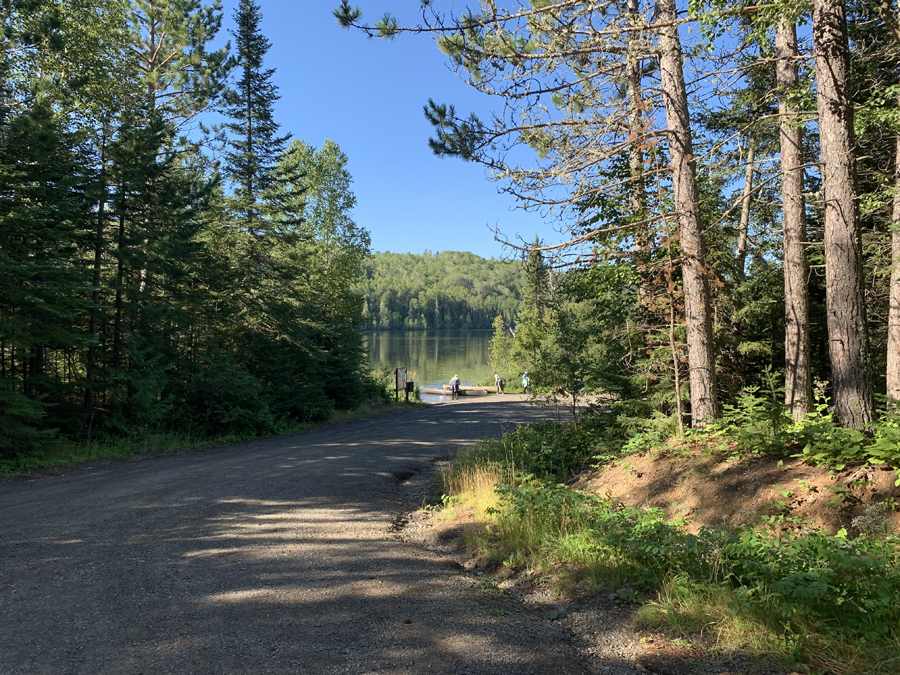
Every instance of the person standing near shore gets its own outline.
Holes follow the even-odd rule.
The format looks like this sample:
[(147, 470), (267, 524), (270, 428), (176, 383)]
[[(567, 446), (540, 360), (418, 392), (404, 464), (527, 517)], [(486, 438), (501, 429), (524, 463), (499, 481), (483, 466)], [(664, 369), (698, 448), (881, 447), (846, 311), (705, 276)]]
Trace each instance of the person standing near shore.
[(494, 373), (495, 386), (498, 394), (503, 393), (504, 381), (496, 371)]
[(456, 400), (458, 397), (460, 389), (460, 381), (458, 375), (454, 375), (449, 384), (450, 387), (451, 397), (452, 400)]
[(522, 382), (522, 393), (525, 394), (529, 393), (530, 385), (530, 378), (527, 369), (523, 372), (521, 384)]

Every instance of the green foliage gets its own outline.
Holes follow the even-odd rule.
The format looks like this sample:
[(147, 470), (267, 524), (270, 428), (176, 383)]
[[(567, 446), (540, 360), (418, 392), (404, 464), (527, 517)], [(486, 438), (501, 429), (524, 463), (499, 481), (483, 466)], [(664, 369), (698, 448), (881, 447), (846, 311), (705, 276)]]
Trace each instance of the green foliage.
[(175, 390), (177, 399), (176, 416), (179, 427), (196, 429), (200, 433), (211, 435), (227, 432), (240, 434), (269, 432), (273, 429), (275, 418), (263, 395), (263, 384), (230, 358), (222, 355), (192, 369), (191, 378), (180, 383)]
[(544, 261), (541, 249), (542, 244), (537, 236), (529, 249), (523, 265), (523, 272), (525, 279), (525, 288), (524, 299), (527, 306), (540, 318), (548, 301), (548, 289), (550, 277), (550, 273)]
[(787, 432), (794, 422), (784, 404), (784, 389), (775, 384), (776, 374), (766, 370), (763, 377), (768, 389), (761, 393), (761, 387), (753, 385), (745, 388), (734, 404), (726, 404), (720, 419), (707, 426), (706, 434), (722, 435), (737, 442), (738, 452), (783, 453), (791, 440)]
[(260, 7), (254, 0), (241, 0), (234, 12), (235, 29), (232, 34), (236, 42), (237, 69), (240, 75), (235, 87), (225, 92), (226, 114), (232, 120), (225, 125), (232, 135), (226, 157), (226, 173), (235, 185), (234, 210), (244, 226), (258, 235), (264, 231), (266, 222), (261, 222), (261, 198), (264, 192), (272, 187), (275, 177), (275, 166), (290, 136), (278, 136), (279, 126), (274, 117), (274, 105), (278, 98), (277, 88), (271, 80), (275, 70), (263, 68), (264, 57), (272, 45), (259, 29), (262, 18)]
[[(0, 456), (13, 462), (39, 460), (51, 443), (115, 444), (116, 440), (167, 437), (184, 429), (200, 435), (242, 437), (275, 432), (328, 418), (334, 408), (353, 409), (367, 397), (360, 296), (355, 292), (369, 248), (368, 234), (349, 217), (355, 202), (346, 157), (331, 140), (318, 149), (297, 140), (285, 154), (271, 108), (278, 95), (262, 62), (269, 43), (259, 32), (259, 7), (248, 0), (236, 12), (239, 78), (226, 97), (225, 76), (236, 64), (227, 47), (211, 48), (222, 20), (221, 3), (198, 0), (51, 3), (17, 0), (0, 7), (4, 38), (0, 76), (0, 249)], [(202, 148), (210, 134), (198, 118), (215, 107), (226, 108), (232, 122), (226, 174), (238, 189), (232, 199), (222, 187), (217, 165)], [(254, 136), (242, 135), (249, 119)]]
[[(504, 320), (502, 316), (498, 315), (494, 320), (493, 325), (494, 333), (490, 342), (490, 348), (489, 364), (495, 371), (504, 375), (511, 373), (515, 365), (512, 359), (512, 353), (513, 339), (509, 334)], [(489, 382), (488, 385), (493, 385), (493, 382)]]
[[(900, 485), (900, 415), (894, 407), (886, 406), (878, 421), (867, 431), (842, 428), (835, 423), (826, 399), (820, 394), (817, 400), (816, 411), (803, 420), (795, 422), (782, 402), (780, 388), (773, 386), (762, 396), (758, 387), (749, 387), (739, 396), (736, 404), (727, 406), (721, 418), (697, 436), (721, 438), (734, 454), (768, 454), (797, 457), (810, 464), (842, 470), (849, 466), (866, 463), (888, 466), (898, 471), (897, 485)], [(769, 384), (774, 382), (769, 373)]]
[(113, 411), (104, 420), (106, 427), (122, 435), (133, 435), (151, 432), (155, 433), (167, 428), (174, 408), (174, 397), (168, 389), (169, 382), (168, 367), (162, 354), (151, 355), (141, 350), (132, 342), (125, 347), (131, 366), (128, 373), (118, 372), (111, 374), (108, 383)]
[(0, 436), (0, 459), (9, 457), (24, 456), (30, 453), (36, 448), (54, 438), (56, 434), (54, 429), (44, 428), (45, 406), (40, 402), (26, 396), (15, 390), (12, 378), (1, 378), (0, 383), (0, 427), (4, 431)]
[[(616, 457), (611, 448), (620, 447), (625, 436), (617, 418), (627, 420), (635, 411), (632, 405), (615, 415), (604, 411), (588, 416), (579, 427), (548, 422), (520, 428), (495, 441), (486, 441), (455, 459), (449, 472), (465, 472), (480, 467), (504, 478), (497, 489), (500, 499), (482, 543), (496, 559), (515, 561), (517, 566), (543, 567), (560, 564), (580, 569), (591, 580), (614, 588), (624, 585), (647, 588), (667, 587), (676, 579), (682, 596), (712, 592), (731, 600), (730, 613), (739, 620), (765, 628), (773, 646), (784, 636), (793, 636), (789, 652), (797, 659), (824, 634), (839, 641), (863, 640), (874, 645), (896, 639), (900, 617), (900, 539), (891, 534), (883, 514), (891, 505), (886, 503), (854, 522), (855, 539), (842, 530), (836, 537), (821, 532), (783, 530), (779, 518), (769, 518), (762, 526), (728, 529), (703, 529), (697, 534), (687, 533), (684, 520), (668, 520), (661, 508), (629, 508), (611, 498), (587, 494), (560, 483), (592, 453), (605, 450), (602, 462)], [(732, 416), (732, 423), (760, 424), (761, 434), (771, 429), (771, 415), (755, 393), (749, 393), (743, 409)], [(700, 613), (693, 631), (703, 631), (712, 620)], [(636, 597), (633, 589), (622, 596), (625, 600)]]
[(216, 37), (222, 23), (221, 6), (218, 1), (211, 6), (202, 6), (199, 0), (128, 0), (126, 16), (133, 42), (131, 58), (126, 62), (137, 70), (136, 76), (142, 84), (141, 90), (147, 97), (145, 104), (149, 111), (161, 115), (178, 129), (210, 106), (219, 98), (224, 89), (227, 73), (234, 65), (228, 54), (228, 46), (208, 52), (208, 46)]
[(483, 440), (474, 448), (458, 456), (454, 463), (454, 470), (464, 470), (470, 467), (481, 465), (500, 467), (505, 481), (513, 485), (534, 476), (563, 480), (579, 470), (596, 461), (599, 455), (607, 459), (619, 456), (618, 448), (621, 444), (621, 434), (613, 416), (606, 412), (586, 413), (578, 425), (564, 424), (549, 420), (529, 425), (521, 426), (497, 439)]
[(389, 402), (395, 400), (395, 377), (392, 370), (386, 368), (379, 371), (371, 371), (367, 373), (363, 380), (363, 389), (366, 399), (374, 403)]
[(697, 536), (686, 532), (680, 521), (668, 521), (660, 509), (637, 509), (550, 483), (533, 482), (499, 488), (502, 499), (495, 530), (520, 532), (524, 523), (540, 532), (532, 532), (529, 541), (541, 541), (539, 553), (546, 557), (577, 533), (589, 538), (592, 555), (607, 566), (619, 568), (634, 585), (657, 585), (674, 574), (694, 584), (726, 583), (735, 590), (740, 612), (749, 612), (768, 621), (777, 630), (789, 630), (808, 623), (825, 633), (854, 635), (871, 641), (894, 637), (900, 616), (900, 542), (895, 538), (872, 538), (862, 535), (853, 540), (819, 533), (776, 533), (774, 529), (702, 530)]
[(487, 259), (468, 253), (448, 251), (435, 253), (429, 251), (422, 254), (381, 252), (374, 255), (364, 266), (364, 279), (360, 288), (365, 300), (364, 316), (368, 327), (386, 329), (490, 328), (498, 314), (509, 325), (514, 325), (521, 306), (522, 288), (521, 265), (515, 262)]

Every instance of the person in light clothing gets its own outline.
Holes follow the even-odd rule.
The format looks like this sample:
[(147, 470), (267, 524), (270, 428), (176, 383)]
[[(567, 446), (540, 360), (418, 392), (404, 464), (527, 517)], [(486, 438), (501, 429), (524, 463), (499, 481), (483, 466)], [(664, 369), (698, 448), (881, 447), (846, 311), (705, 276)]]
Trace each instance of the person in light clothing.
[(458, 397), (460, 389), (460, 381), (458, 375), (454, 375), (449, 384), (450, 384), (451, 399), (455, 401)]

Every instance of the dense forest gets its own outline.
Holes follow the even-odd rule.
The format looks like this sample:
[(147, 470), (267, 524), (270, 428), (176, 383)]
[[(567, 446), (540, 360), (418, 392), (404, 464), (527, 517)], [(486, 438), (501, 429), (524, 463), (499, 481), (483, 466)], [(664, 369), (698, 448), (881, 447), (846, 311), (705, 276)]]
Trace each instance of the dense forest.
[[(261, 10), (253, 0), (239, 1), (229, 47), (211, 48), (222, 23), (221, 5), (189, 0), (88, 0), (78, 3), (14, 0), (1, 3), (0, 118), (0, 458), (21, 455), (57, 436), (78, 442), (180, 429), (199, 435), (268, 433), (285, 423), (323, 419), (334, 407), (351, 408), (364, 399), (367, 383), (360, 326), (362, 303), (355, 290), (370, 237), (349, 218), (354, 202), (346, 157), (333, 141), (316, 148), (281, 132), (272, 111), (279, 94), (263, 61), (270, 45), (259, 29)], [(223, 123), (212, 127), (206, 115), (217, 110)]]
[(364, 315), (367, 327), (383, 329), (491, 328), (495, 317), (501, 316), (509, 323), (513, 323), (519, 310), (522, 291), (521, 262), (485, 259), (471, 253), (449, 251), (434, 253), (427, 251), (423, 254), (378, 252), (364, 264), (365, 279), (361, 287), (365, 300)]
[(512, 349), (520, 367), (531, 367), (535, 386), (607, 389), (646, 403), (643, 415), (664, 418), (670, 430), (687, 424), (699, 429), (718, 419), (747, 392), (764, 390), (798, 424), (821, 412), (843, 427), (869, 429), (886, 410), (875, 394), (900, 398), (900, 115), (900, 29), (892, 3), (830, 0), (770, 5), (674, 0), (603, 2), (480, 2), (459, 15), (440, 2), (424, 2), (418, 22), (405, 24), (390, 14), (368, 24), (361, 9), (344, 0), (334, 13), (341, 26), (383, 39), (418, 33), (434, 39), (460, 77), (494, 104), (490, 118), (457, 112), (453, 105), (429, 100), (424, 110), (435, 131), (430, 145), (436, 154), (479, 164), (520, 205), (556, 216), (571, 236), (559, 245), (518, 247), (526, 255), (525, 309), (519, 314)]

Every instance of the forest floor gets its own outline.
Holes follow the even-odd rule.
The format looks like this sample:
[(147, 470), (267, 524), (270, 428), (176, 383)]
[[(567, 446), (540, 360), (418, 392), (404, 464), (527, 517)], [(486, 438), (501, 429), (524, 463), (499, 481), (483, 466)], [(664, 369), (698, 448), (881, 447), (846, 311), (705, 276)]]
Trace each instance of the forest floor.
[[(530, 406), (519, 394), (419, 406), (405, 413), (312, 429), (303, 433), (201, 450), (109, 460), (0, 481), (0, 675), (27, 673), (199, 673), (346, 673), (398, 675), (421, 673), (515, 674), (652, 672), (667, 675), (786, 672), (780, 667), (709, 649), (702, 640), (674, 642), (635, 626), (634, 605), (620, 604), (614, 588), (597, 594), (582, 584), (567, 589), (540, 576), (516, 575), (488, 563), (464, 541), (463, 532), (480, 526), (464, 514), (452, 520), (424, 506), (435, 499), (436, 464), (479, 438), (498, 436), (503, 428), (556, 415), (555, 410)], [(724, 501), (708, 490), (695, 498), (688, 487), (732, 478), (687, 456), (627, 458), (603, 474), (584, 476), (583, 488), (624, 490), (622, 499), (654, 502), (713, 521), (737, 517), (748, 508), (705, 508)], [(759, 495), (762, 514), (768, 493), (754, 482), (764, 477), (793, 491), (801, 502), (816, 493), (792, 478), (818, 485), (807, 468), (795, 475), (759, 467), (742, 484)], [(823, 501), (832, 492), (822, 486)]]
[[(896, 471), (868, 465), (837, 472), (796, 460), (754, 455), (737, 458), (724, 449), (716, 453), (707, 446), (675, 445), (656, 451), (624, 457), (599, 469), (587, 469), (569, 481), (570, 487), (613, 499), (631, 507), (651, 506), (661, 508), (669, 519), (684, 519), (687, 531), (697, 533), (700, 529), (760, 524), (766, 518), (777, 531), (815, 529), (836, 533), (842, 528), (851, 531), (855, 519), (865, 515), (867, 506), (900, 500)], [(406, 536), (454, 558), (469, 571), (482, 575), (481, 592), (495, 593), (536, 609), (566, 624), (580, 655), (592, 672), (602, 673), (609, 657), (631, 662), (637, 671), (663, 675), (763, 673), (788, 673), (779, 664), (746, 657), (740, 653), (727, 653), (705, 635), (693, 635), (690, 640), (659, 634), (634, 624), (635, 605), (624, 601), (630, 589), (609, 589), (599, 592), (564, 568), (554, 570), (510, 569), (494, 560), (475, 544), (487, 523), (478, 518), (470, 507), (452, 506), (439, 510), (423, 510), (411, 517)], [(900, 531), (900, 514), (890, 509), (883, 515)]]

